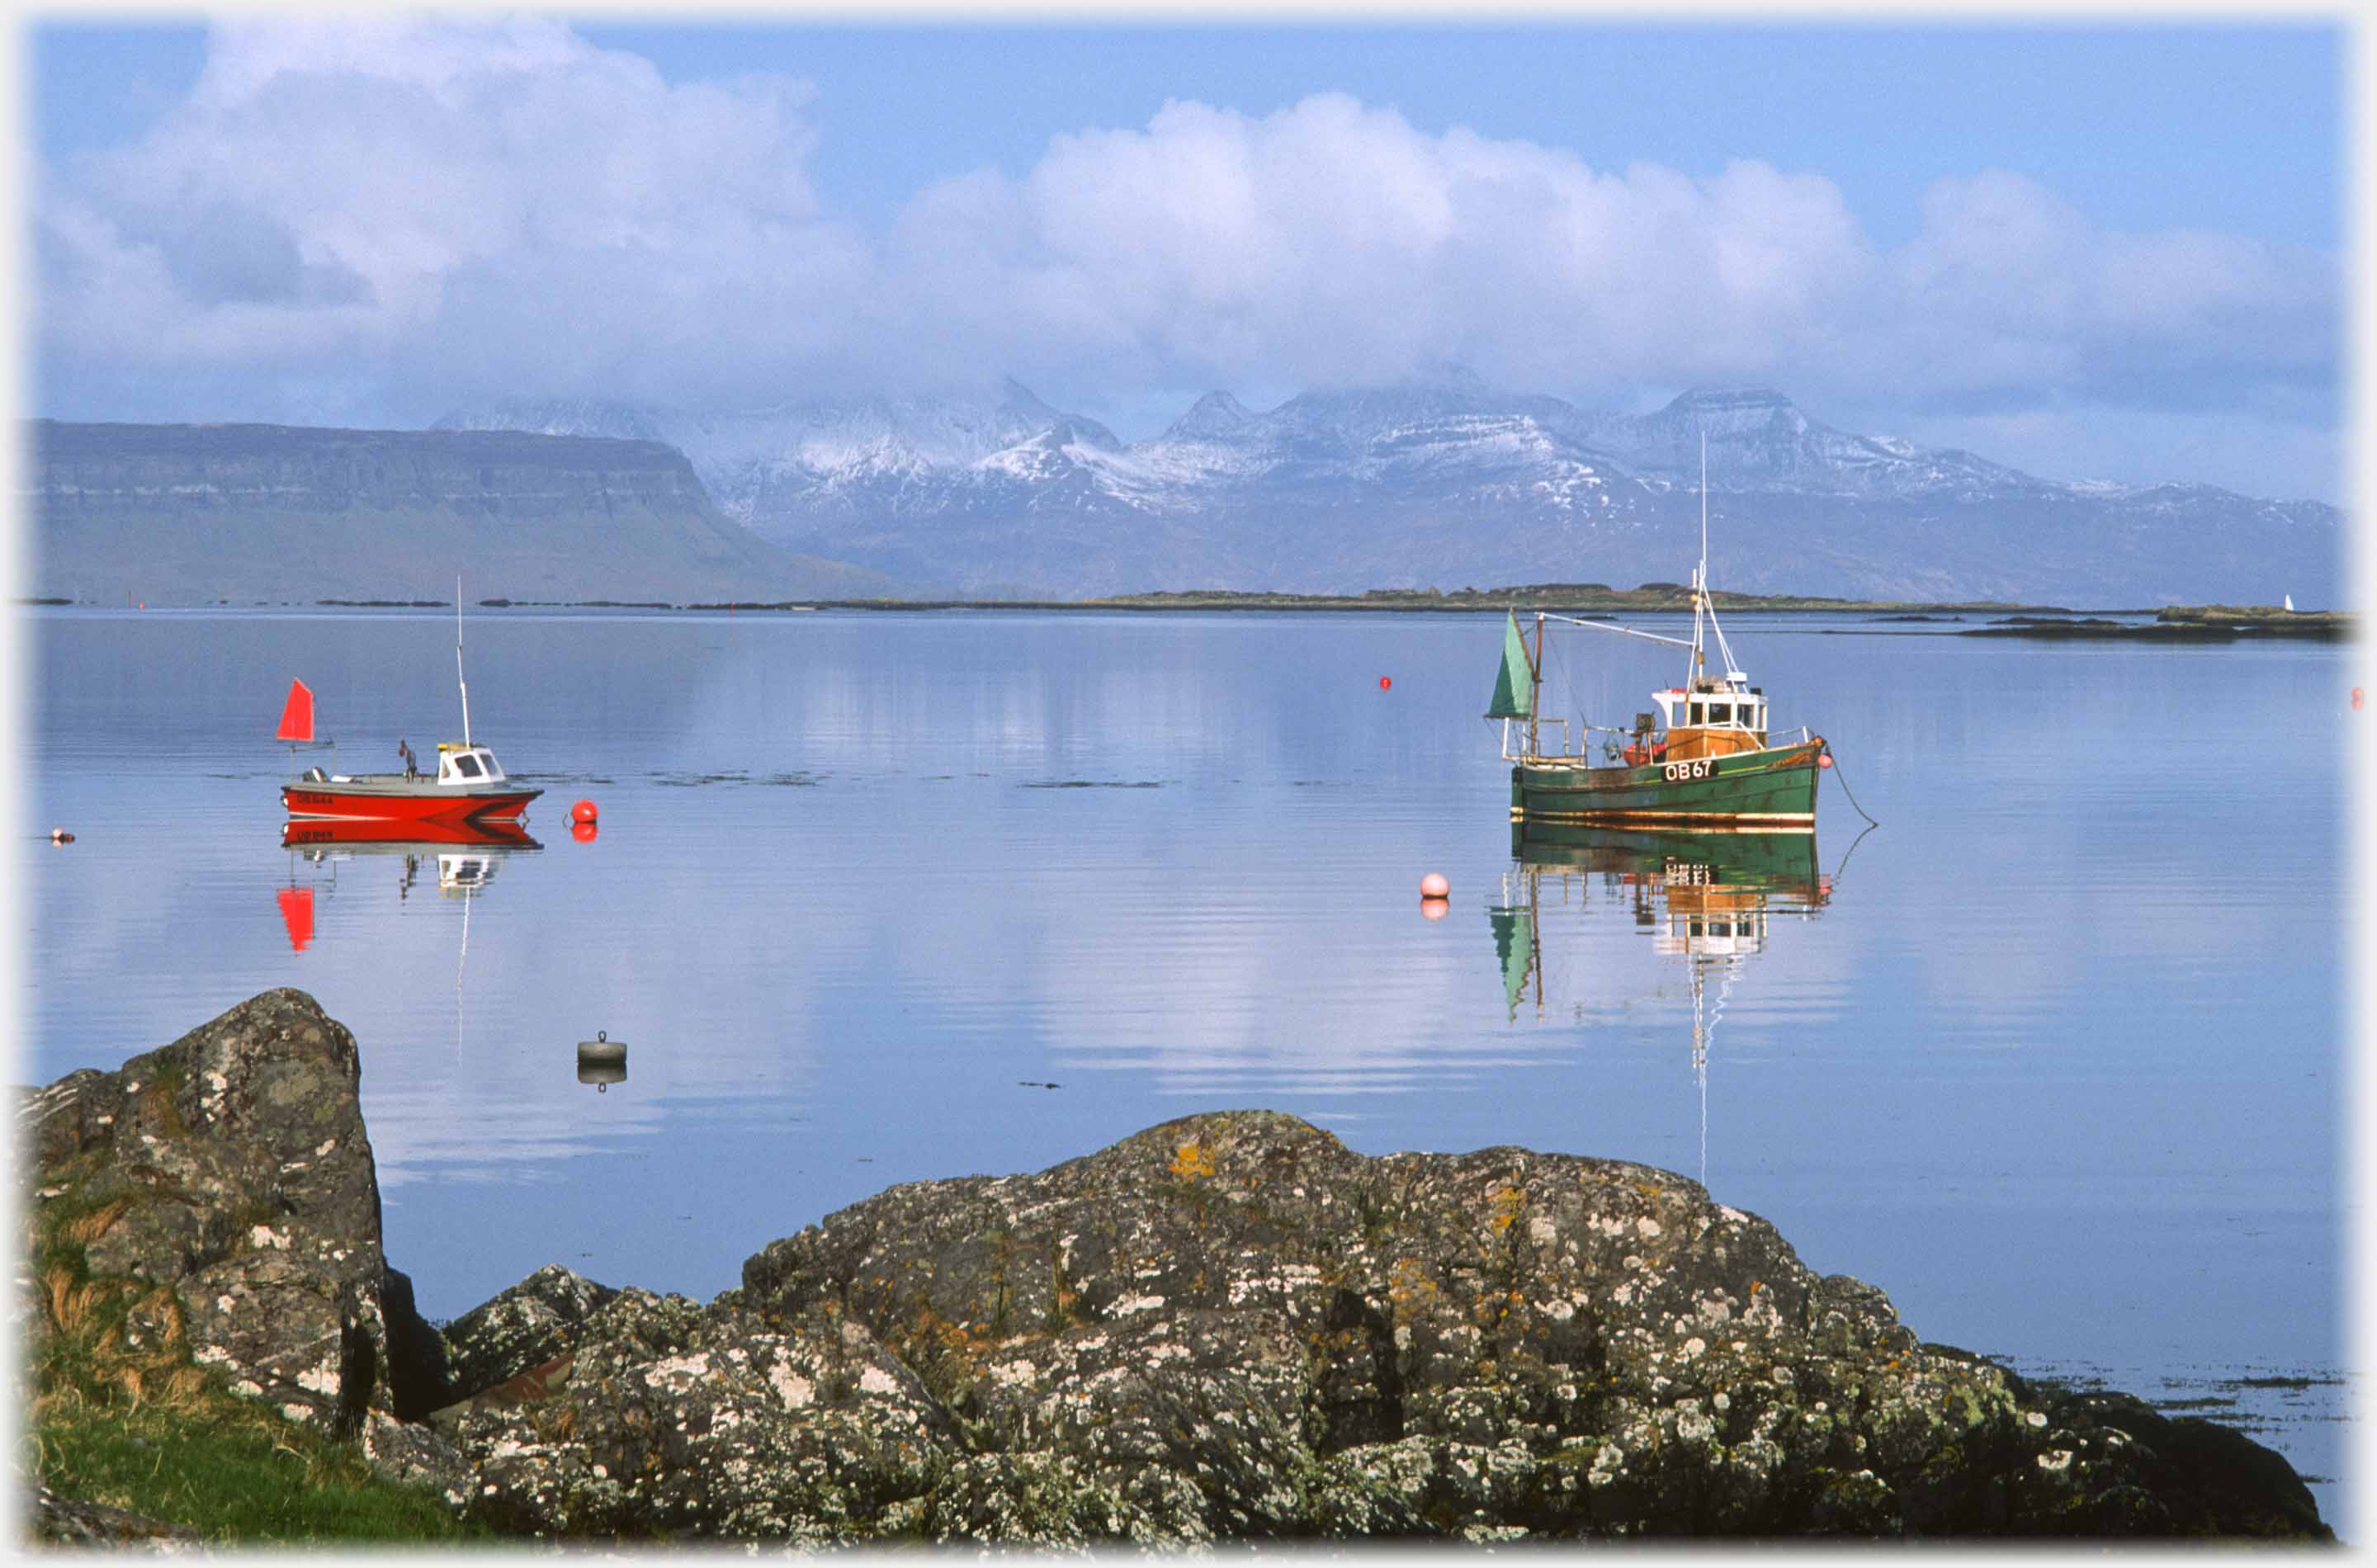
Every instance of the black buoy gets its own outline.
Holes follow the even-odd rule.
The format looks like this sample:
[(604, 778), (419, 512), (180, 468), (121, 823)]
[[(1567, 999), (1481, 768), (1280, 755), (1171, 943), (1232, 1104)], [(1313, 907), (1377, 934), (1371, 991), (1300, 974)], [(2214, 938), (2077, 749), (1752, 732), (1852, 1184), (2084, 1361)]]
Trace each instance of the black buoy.
[(599, 1031), (596, 1041), (579, 1041), (577, 1076), (580, 1083), (593, 1083), (602, 1093), (612, 1083), (624, 1082), (627, 1076), (627, 1047), (625, 1042), (609, 1042), (606, 1031)]

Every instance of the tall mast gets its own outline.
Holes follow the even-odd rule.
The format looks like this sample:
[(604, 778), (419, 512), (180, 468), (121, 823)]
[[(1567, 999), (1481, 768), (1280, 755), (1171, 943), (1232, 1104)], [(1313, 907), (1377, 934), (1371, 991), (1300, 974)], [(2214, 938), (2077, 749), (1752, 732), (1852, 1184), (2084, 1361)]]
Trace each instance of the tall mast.
[(1693, 587), (1694, 625), (1689, 688), (1691, 679), (1698, 679), (1704, 672), (1702, 618), (1706, 601), (1707, 510), (1705, 434), (1702, 428), (1699, 433), (1701, 466), (1700, 484), (1701, 524), (1701, 546), (1699, 562), (1695, 569)]
[(464, 729), (464, 744), (466, 748), (472, 744), (471, 737), (466, 681), (463, 677), (461, 601), (461, 578), (458, 573), (456, 595), (458, 685), (460, 688)]
[(1538, 728), (1545, 632), (1545, 616), (1538, 611), (1536, 645), (1531, 669), (1531, 688), (1529, 709), (1528, 756), (1539, 756)]

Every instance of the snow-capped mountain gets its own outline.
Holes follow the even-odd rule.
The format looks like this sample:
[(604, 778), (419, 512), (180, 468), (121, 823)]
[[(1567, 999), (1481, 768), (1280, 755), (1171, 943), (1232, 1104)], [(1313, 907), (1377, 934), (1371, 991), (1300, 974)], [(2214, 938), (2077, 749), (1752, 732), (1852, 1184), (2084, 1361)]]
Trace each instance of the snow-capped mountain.
[(777, 545), (964, 592), (1069, 597), (1155, 589), (1221, 588), (1323, 592), (1565, 581), (1682, 581), (1697, 555), (1701, 439), (1706, 438), (1713, 583), (1744, 591), (1937, 599), (2000, 598), (2110, 605), (2216, 600), (2337, 602), (2342, 592), (2340, 513), (2316, 502), (2261, 502), (2203, 485), (2140, 487), (2044, 481), (1965, 452), (1834, 430), (1770, 389), (1697, 389), (1642, 416), (1584, 411), (1550, 396), (1510, 393), (1456, 373), (1425, 385), (1306, 393), (1258, 413), (1224, 390), (1207, 393), (1158, 437), (1129, 445), (1094, 420), (1051, 407), (1011, 379), (984, 396), (809, 401), (723, 416), (580, 402), (511, 404), (449, 414), (437, 427), (624, 436), (665, 441), (684, 451), (722, 511)]

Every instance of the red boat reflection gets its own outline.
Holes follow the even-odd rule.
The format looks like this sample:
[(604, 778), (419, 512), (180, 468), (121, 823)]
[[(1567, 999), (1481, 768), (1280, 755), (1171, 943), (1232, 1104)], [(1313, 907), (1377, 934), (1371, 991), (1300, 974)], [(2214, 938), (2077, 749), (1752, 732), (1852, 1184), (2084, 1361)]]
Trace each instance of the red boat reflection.
[(283, 826), (282, 848), (304, 849), (318, 846), (376, 846), (427, 848), (474, 846), (531, 850), (543, 847), (519, 822), (506, 820), (454, 820), (448, 821), (311, 818), (288, 820)]

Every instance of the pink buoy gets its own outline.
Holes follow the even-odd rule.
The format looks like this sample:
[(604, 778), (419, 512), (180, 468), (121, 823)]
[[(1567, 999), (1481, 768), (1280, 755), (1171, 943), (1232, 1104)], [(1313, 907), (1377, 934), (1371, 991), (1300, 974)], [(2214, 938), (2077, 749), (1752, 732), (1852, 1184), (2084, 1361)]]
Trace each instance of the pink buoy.
[(1819, 768), (1829, 769), (1834, 766), (1834, 760), (1828, 752), (1819, 755), (1818, 762)]
[(1443, 919), (1449, 912), (1449, 899), (1439, 898), (1424, 898), (1421, 902), (1421, 910), (1425, 917), (1432, 921)]
[(591, 823), (596, 820), (598, 816), (597, 808), (591, 799), (579, 799), (570, 808), (570, 819), (575, 823)]
[(1420, 882), (1420, 892), (1423, 900), (1443, 900), (1449, 896), (1449, 881), (1442, 874), (1432, 872), (1426, 875)]
[(2361, 688), (2357, 687), (2352, 689), (2351, 696), (2351, 706), (2356, 711), (2361, 710), (2363, 703), (2363, 691)]

